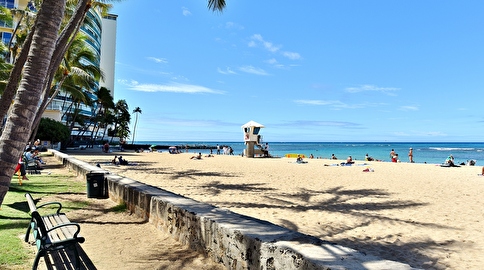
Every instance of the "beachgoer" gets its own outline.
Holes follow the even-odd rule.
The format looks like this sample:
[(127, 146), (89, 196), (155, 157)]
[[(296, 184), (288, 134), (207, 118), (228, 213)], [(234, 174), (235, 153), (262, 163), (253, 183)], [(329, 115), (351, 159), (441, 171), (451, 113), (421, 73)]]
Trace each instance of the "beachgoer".
[(269, 157), (269, 147), (268, 143), (266, 143), (263, 149), (264, 153), (264, 157)]
[(313, 154), (310, 154), (309, 158), (312, 159), (314, 158)]
[(355, 162), (352, 160), (352, 156), (348, 156), (347, 160), (346, 161), (347, 164), (352, 164)]
[(308, 162), (304, 161), (301, 155), (298, 155), (296, 161), (296, 163), (306, 163)]
[(199, 151), (198, 155), (194, 156), (193, 156), (189, 159), (202, 159), (202, 155)]
[(395, 157), (395, 153), (394, 149), (391, 149), (390, 154), (390, 158), (393, 162), (394, 155)]
[(103, 152), (108, 153), (109, 153), (109, 145), (107, 141), (103, 146)]
[(365, 160), (368, 161), (374, 161), (374, 158), (370, 157), (368, 154), (368, 152), (365, 156)]
[(120, 156), (118, 157), (119, 165), (128, 165), (128, 161), (122, 158), (124, 157)]
[(337, 157), (333, 154), (332, 153), (331, 159), (333, 160), (337, 160)]
[(413, 158), (413, 148), (410, 148), (409, 151), (408, 155), (409, 159), (410, 164), (411, 163), (414, 163)]
[(36, 164), (36, 168), (39, 169), (41, 169), (41, 164), (43, 163), (39, 157), (38, 158), (39, 150), (35, 148), (33, 148), (29, 151), (25, 152), (25, 158), (27, 162), (28, 163), (33, 162)]
[(217, 155), (220, 155), (220, 147), (217, 143), (216, 147), (217, 149)]
[(110, 162), (114, 165), (117, 165), (117, 160), (116, 162), (117, 156), (115, 155), (113, 160)]
[(38, 148), (41, 142), (40, 139), (37, 139), (34, 143), (34, 147), (37, 148)]
[(452, 154), (450, 155), (449, 155), (445, 161), (446, 164), (450, 166), (455, 166), (454, 162), (454, 158)]
[(18, 171), (22, 177), (22, 180), (29, 180), (26, 175), (26, 171), (25, 166), (23, 159), (23, 157), (20, 157), (16, 168), (14, 174), (17, 174)]
[(396, 162), (394, 163), (398, 162), (398, 154), (396, 153), (395, 152), (392, 158), (392, 162)]

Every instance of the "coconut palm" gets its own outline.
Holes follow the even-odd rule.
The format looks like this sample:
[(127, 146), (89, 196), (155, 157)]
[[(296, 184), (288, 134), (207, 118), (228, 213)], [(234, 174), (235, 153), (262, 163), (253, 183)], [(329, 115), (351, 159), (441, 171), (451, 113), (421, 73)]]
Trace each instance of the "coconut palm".
[(113, 98), (110, 92), (110, 90), (105, 87), (100, 87), (95, 93), (97, 100), (96, 99), (97, 107), (96, 105), (95, 124), (92, 134), (91, 139), (92, 144), (94, 144), (94, 138), (97, 137), (100, 128), (103, 127), (105, 132), (107, 126), (113, 121), (109, 122), (110, 118), (108, 116), (108, 111), (114, 109), (114, 103)]
[[(0, 119), (4, 118), (8, 110), (9, 112), (3, 132), (0, 138), (0, 207), (8, 190), (16, 164), (29, 137), (35, 115), (38, 113), (39, 101), (46, 102), (49, 96), (54, 75), (66, 51), (76, 34), (89, 9), (93, 4), (93, 0), (77, 0), (76, 8), (65, 27), (61, 28), (62, 23), (66, 9), (67, 0), (43, 0), (36, 18), (36, 22), (26, 38), (21, 50), (16, 60), (3, 94), (0, 100)], [(225, 6), (225, 0), (208, 0), (208, 7), (214, 11), (221, 11)], [(123, 134), (128, 128), (124, 127)]]
[(130, 113), (129, 112), (129, 108), (127, 103), (126, 100), (122, 99), (123, 100), (118, 100), (115, 105), (114, 112), (115, 119), (114, 120), (114, 126), (112, 129), (110, 134), (111, 138), (110, 142), (112, 142), (114, 138), (114, 137), (118, 137), (122, 140), (123, 140), (129, 136), (129, 125), (131, 117)]
[(31, 128), (32, 122), (38, 110), (38, 103), (43, 94), (45, 78), (49, 76), (48, 72), (56, 46), (62, 19), (64, 14), (65, 0), (43, 0), (42, 8), (37, 17), (37, 25), (42, 25), (42, 27), (35, 27), (36, 34), (32, 36), (32, 41), (28, 51), (29, 60), (22, 63), (23, 68), (21, 71), (22, 80), (14, 83), (18, 85), (15, 98), (11, 107), (9, 116), (7, 118), (5, 127), (0, 139), (0, 206), (8, 190), (15, 167), (29, 137)]
[[(89, 93), (103, 75), (101, 70), (97, 65), (93, 64), (97, 58), (94, 52), (86, 44), (88, 37), (82, 34), (78, 34), (71, 44), (63, 58), (61, 63), (54, 76), (55, 85), (50, 90), (51, 93), (49, 98), (40, 109), (34, 120), (33, 125), (34, 129), (30, 136), (30, 141), (35, 139), (37, 130), (43, 113), (51, 101), (57, 96), (61, 90), (64, 94), (64, 106), (67, 99), (71, 102), (68, 106), (75, 106), (79, 107), (81, 103), (86, 104), (91, 103), (90, 96), (82, 92), (88, 91)], [(73, 125), (69, 125), (72, 130)]]
[(139, 108), (141, 107), (136, 107), (133, 111), (133, 115), (134, 113), (136, 117), (135, 118), (135, 122), (133, 130), (132, 144), (134, 144), (135, 135), (138, 119), (138, 115), (142, 113), (141, 109)]

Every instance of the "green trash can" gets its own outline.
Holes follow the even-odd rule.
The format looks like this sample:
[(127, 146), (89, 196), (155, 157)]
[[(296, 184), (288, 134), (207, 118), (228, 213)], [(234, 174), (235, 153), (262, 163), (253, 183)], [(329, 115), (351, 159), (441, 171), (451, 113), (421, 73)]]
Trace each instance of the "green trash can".
[(104, 176), (104, 173), (95, 173), (91, 172), (86, 174), (87, 186), (87, 197), (90, 198), (108, 198), (107, 185), (106, 180)]

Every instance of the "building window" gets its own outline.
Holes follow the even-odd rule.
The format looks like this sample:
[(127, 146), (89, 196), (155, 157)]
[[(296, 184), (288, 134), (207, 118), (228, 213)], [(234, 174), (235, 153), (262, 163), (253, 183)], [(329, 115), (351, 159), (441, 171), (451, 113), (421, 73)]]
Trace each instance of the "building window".
[(12, 33), (6, 32), (1, 32), (0, 35), (1, 33), (2, 42), (5, 44), (9, 44), (10, 41), (12, 36)]
[(0, 0), (0, 6), (6, 7), (10, 9), (16, 8), (15, 7), (15, 1), (13, 0)]

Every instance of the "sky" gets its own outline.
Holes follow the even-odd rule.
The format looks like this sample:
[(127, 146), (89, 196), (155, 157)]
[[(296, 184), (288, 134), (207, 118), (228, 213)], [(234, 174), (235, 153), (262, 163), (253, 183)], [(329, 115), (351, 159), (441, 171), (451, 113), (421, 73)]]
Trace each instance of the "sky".
[[(208, 1), (195, 0), (162, 1), (158, 0), (126, 0), (113, 3), (112, 13), (118, 15), (114, 99), (127, 101), (130, 111), (141, 108), (134, 141), (171, 141), (234, 142), (243, 141), (242, 125), (252, 120), (266, 126), (260, 132), (265, 142), (483, 142), (484, 131), (484, 1), (412, 0), (358, 0), (328, 1), (324, 0), (288, 1), (227, 0), (224, 12), (213, 12), (207, 8)], [(131, 128), (133, 132), (135, 117), (133, 113)]]

